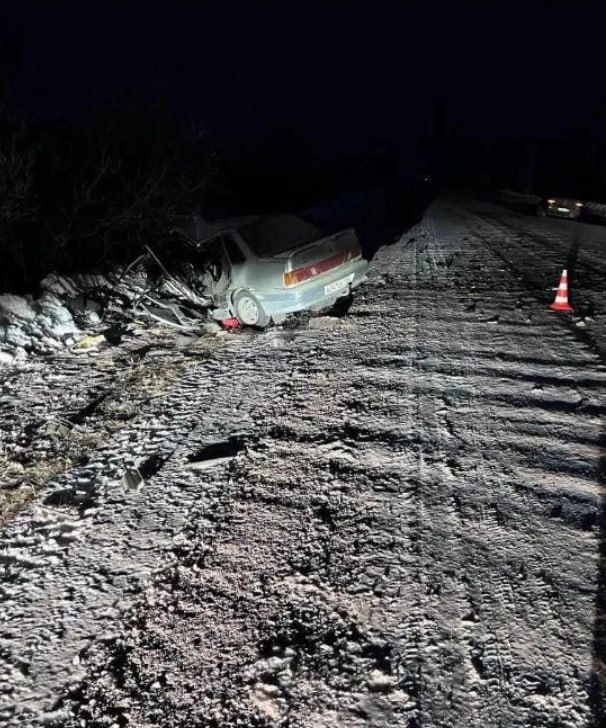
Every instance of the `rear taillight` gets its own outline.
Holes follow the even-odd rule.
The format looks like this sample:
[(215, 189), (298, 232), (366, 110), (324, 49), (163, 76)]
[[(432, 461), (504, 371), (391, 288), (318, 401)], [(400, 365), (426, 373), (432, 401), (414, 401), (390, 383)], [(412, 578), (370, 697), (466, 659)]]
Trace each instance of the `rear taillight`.
[(290, 272), (286, 272), (283, 277), (284, 279), (284, 285), (287, 287), (293, 286), (306, 280), (321, 272), (320, 268), (315, 266), (311, 266), (309, 267), (303, 268)]
[(284, 273), (284, 285), (287, 287), (295, 285), (298, 281), (297, 276), (297, 271), (288, 272)]

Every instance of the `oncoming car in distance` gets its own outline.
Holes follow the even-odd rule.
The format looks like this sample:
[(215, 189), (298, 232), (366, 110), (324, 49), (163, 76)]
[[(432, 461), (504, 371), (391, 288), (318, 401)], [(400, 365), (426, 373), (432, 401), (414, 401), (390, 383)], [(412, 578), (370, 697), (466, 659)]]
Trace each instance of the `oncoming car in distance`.
[(244, 325), (264, 328), (273, 320), (278, 320), (288, 314), (305, 310), (320, 310), (332, 306), (338, 298), (347, 295), (366, 278), (368, 263), (362, 256), (361, 246), (352, 227), (327, 236), (309, 222), (291, 213), (256, 217), (233, 218), (210, 223), (197, 216), (173, 231), (183, 234), (204, 258), (208, 293), (214, 305), (211, 314), (217, 321), (235, 317)]
[(582, 201), (573, 198), (555, 197), (544, 198), (537, 206), (536, 212), (539, 217), (552, 216), (561, 217), (571, 219), (578, 219), (583, 211), (584, 205)]

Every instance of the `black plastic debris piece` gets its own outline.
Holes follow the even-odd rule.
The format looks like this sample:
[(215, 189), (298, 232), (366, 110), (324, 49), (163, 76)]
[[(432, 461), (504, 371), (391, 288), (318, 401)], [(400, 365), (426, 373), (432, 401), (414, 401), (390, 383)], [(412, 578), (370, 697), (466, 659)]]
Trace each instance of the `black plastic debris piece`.
[(226, 440), (216, 441), (208, 444), (191, 454), (187, 459), (187, 468), (199, 470), (214, 467), (232, 460), (245, 446), (241, 437), (228, 437)]

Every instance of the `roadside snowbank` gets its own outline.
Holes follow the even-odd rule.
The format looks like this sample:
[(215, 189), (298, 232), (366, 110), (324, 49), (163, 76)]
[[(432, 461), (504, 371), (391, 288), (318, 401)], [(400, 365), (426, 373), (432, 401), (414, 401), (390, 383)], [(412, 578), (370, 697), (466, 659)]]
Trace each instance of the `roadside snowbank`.
[(539, 195), (523, 193), (510, 190), (496, 190), (493, 196), (494, 199), (505, 203), (516, 204), (524, 204), (535, 205), (541, 202), (542, 198)]
[(16, 359), (23, 359), (28, 351), (36, 351), (42, 353), (49, 353), (65, 346), (74, 345), (79, 329), (71, 313), (59, 298), (51, 291), (45, 291), (36, 301), (31, 295), (23, 297), (9, 294), (0, 295), (0, 363), (10, 364)]
[(182, 329), (198, 328), (208, 324), (208, 309), (211, 301), (202, 295), (206, 283), (203, 272), (185, 268), (177, 275), (149, 266), (149, 258), (142, 257), (133, 266), (106, 274), (48, 275), (40, 284), (41, 294), (38, 298), (8, 294), (0, 295), (0, 365), (8, 365), (26, 358), (28, 354), (48, 354), (77, 344), (80, 339), (104, 327), (140, 318)]
[[(541, 202), (542, 198), (538, 195), (521, 193), (509, 190), (498, 190), (493, 194), (493, 199), (507, 204), (535, 205)], [(583, 214), (585, 216), (600, 218), (606, 218), (606, 203), (591, 201), (584, 201)]]
[(584, 212), (589, 215), (597, 217), (606, 218), (606, 204), (597, 202), (587, 201), (584, 206)]

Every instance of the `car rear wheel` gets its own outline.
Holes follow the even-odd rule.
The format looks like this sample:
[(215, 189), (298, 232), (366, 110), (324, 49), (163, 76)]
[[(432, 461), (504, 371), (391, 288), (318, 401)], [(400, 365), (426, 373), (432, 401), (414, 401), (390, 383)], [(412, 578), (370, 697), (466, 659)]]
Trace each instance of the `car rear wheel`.
[(544, 206), (539, 204), (536, 208), (536, 215), (539, 217), (545, 217), (546, 215), (546, 211), (544, 207)]
[(269, 324), (269, 318), (263, 309), (260, 303), (253, 294), (248, 291), (240, 291), (234, 297), (234, 304), (236, 316), (242, 324), (255, 327), (264, 328)]

